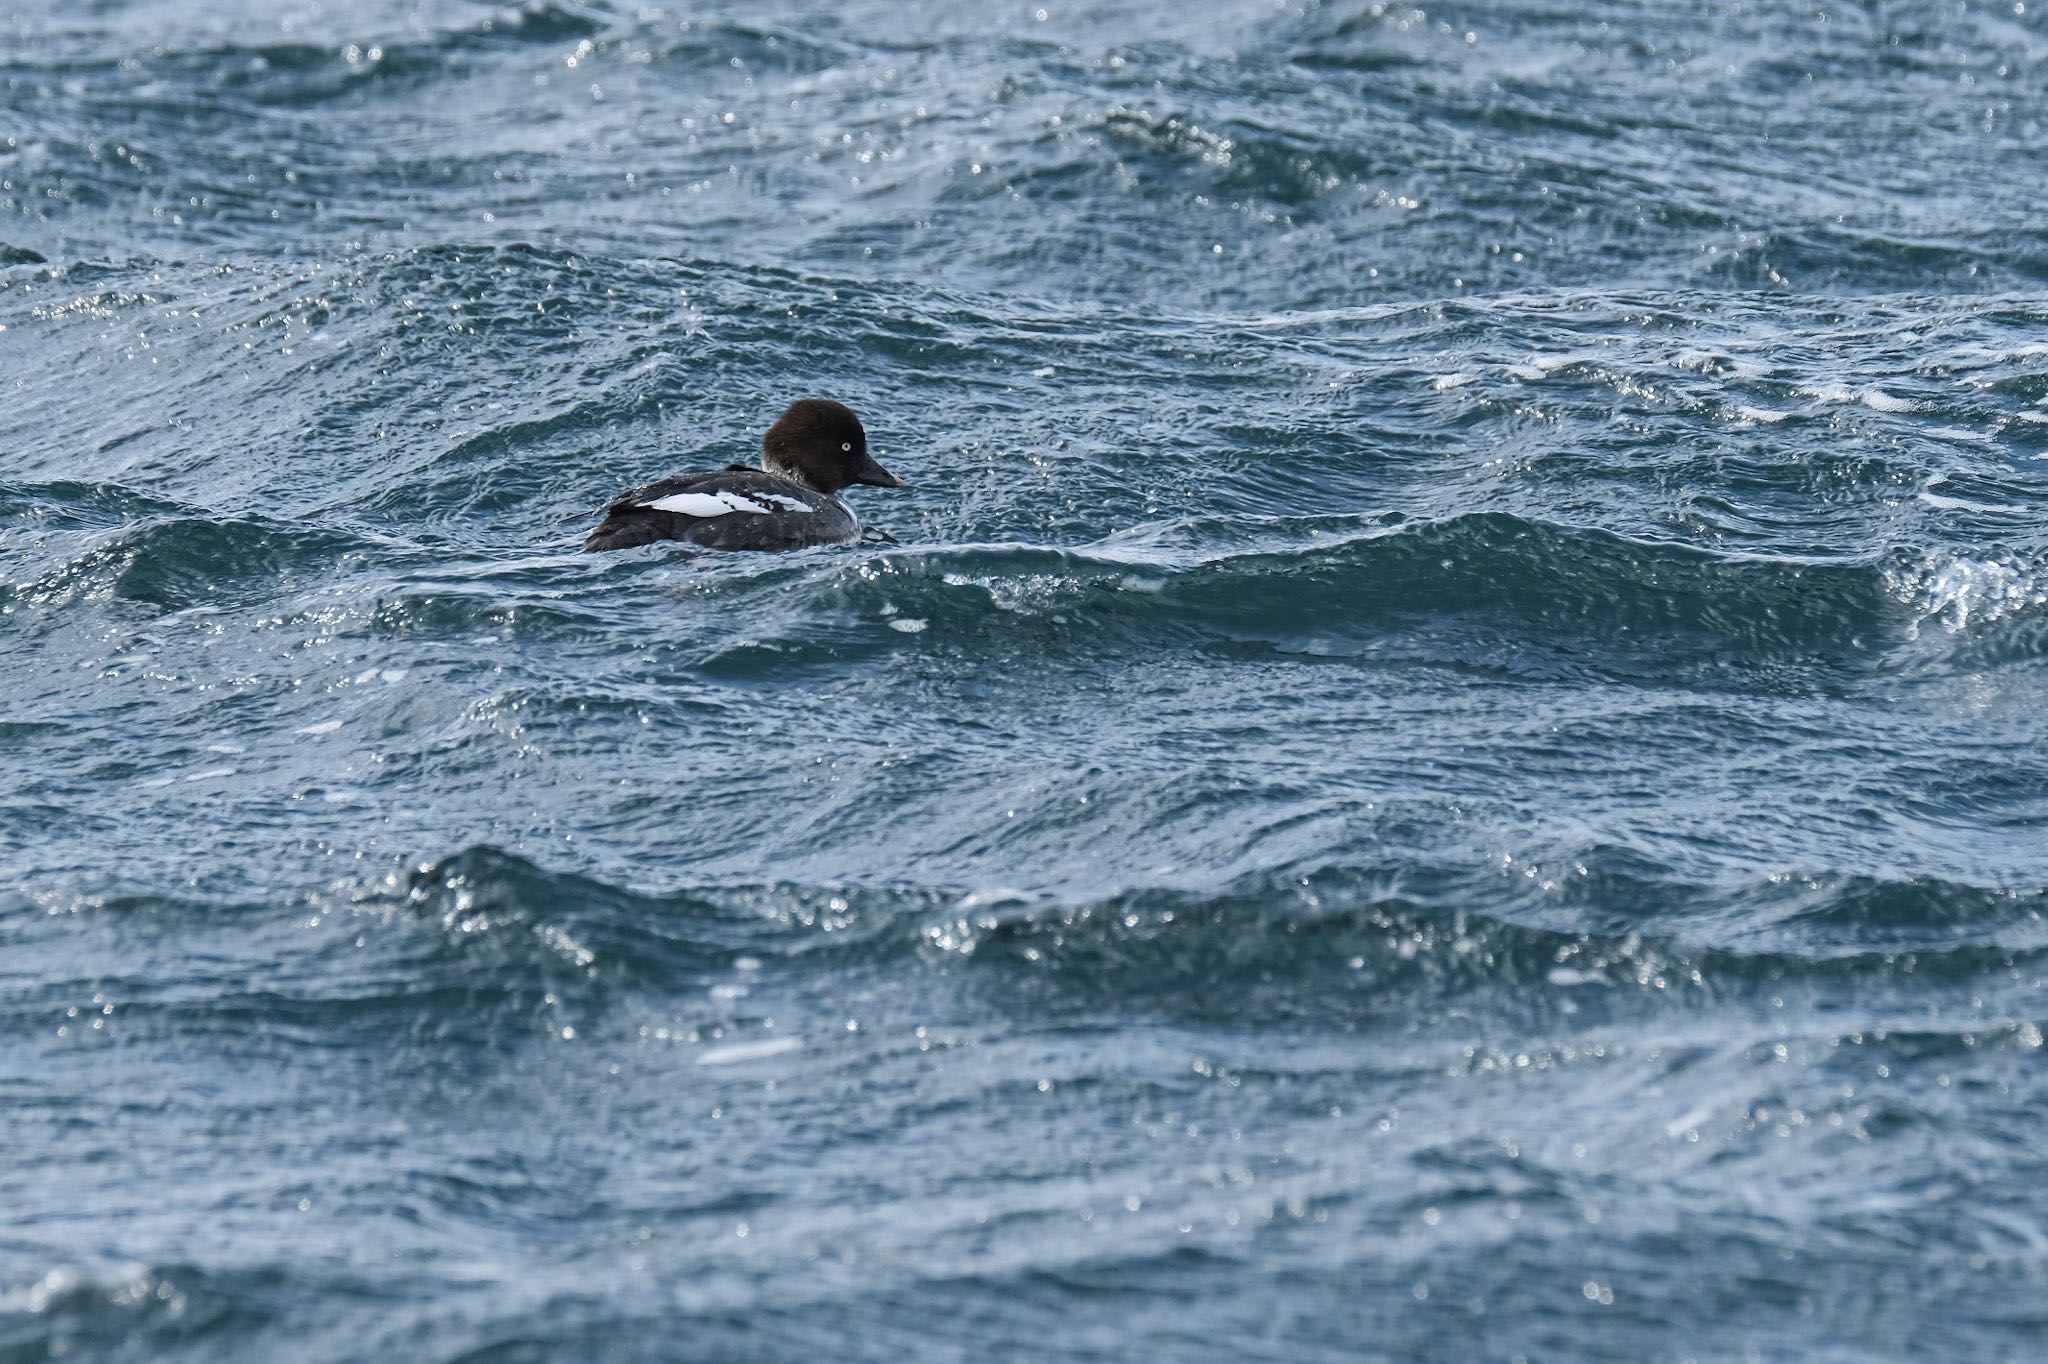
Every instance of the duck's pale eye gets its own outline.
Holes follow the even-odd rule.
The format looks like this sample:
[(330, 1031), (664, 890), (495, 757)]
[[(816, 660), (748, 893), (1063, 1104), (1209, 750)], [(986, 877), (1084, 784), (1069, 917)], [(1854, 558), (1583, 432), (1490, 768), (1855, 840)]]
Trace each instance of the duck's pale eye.
[(850, 452), (853, 448), (850, 442), (842, 443), (842, 451), (846, 452)]

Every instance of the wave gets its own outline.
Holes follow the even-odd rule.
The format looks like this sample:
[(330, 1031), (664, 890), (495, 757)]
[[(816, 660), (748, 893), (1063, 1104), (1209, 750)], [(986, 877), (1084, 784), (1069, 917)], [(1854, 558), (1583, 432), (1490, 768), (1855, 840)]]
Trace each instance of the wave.
[[(1760, 877), (1721, 885), (1691, 883), (1615, 851), (1582, 853), (1574, 867), (1537, 880), (1494, 862), (1309, 865), (1250, 875), (1212, 891), (1144, 889), (1080, 898), (909, 885), (860, 887), (759, 883), (647, 892), (480, 845), (434, 862), (299, 897), (300, 913), (335, 926), (312, 939), (314, 959), (251, 970), (244, 988), (196, 991), (190, 983), (156, 1002), (143, 982), (119, 983), (125, 1015), (174, 1009), (219, 1025), (361, 1026), (379, 1016), (422, 1017), (502, 1045), (501, 1025), (645, 990), (664, 996), (746, 977), (784, 991), (915, 986), (934, 967), (965, 989), (1089, 1010), (1332, 1021), (1414, 1016), (1449, 1000), (1517, 1015), (1599, 1015), (1705, 1007), (1766, 993), (1880, 990), (1909, 978), (1919, 993), (2008, 977), (2017, 966), (2048, 959), (2048, 888), (1992, 888), (1936, 879), (1821, 874)], [(130, 895), (73, 899), (72, 912), (169, 917), (195, 942), (217, 933), (246, 954), (253, 906)], [(745, 1038), (746, 1008), (725, 1018)]]
[(153, 500), (113, 490), (66, 500), (71, 520), (123, 518), (118, 530), (89, 535), (86, 546), (57, 545), (48, 531), (25, 557), (60, 558), (60, 562), (0, 586), (0, 602), (54, 610), (82, 599), (105, 598), (171, 611), (203, 606), (221, 607), (275, 599), (284, 584), (326, 571), (346, 556), (389, 547), (381, 537), (318, 525), (293, 524), (261, 519), (179, 515), (136, 522), (128, 519)]
[(203, 509), (114, 483), (88, 483), (72, 480), (60, 480), (44, 483), (0, 482), (0, 521), (32, 522), (38, 527), (56, 530), (112, 529), (149, 516), (203, 516)]
[[(1223, 895), (1144, 890), (1077, 905), (1011, 898), (941, 919), (924, 928), (929, 946), (1102, 1005), (1278, 1019), (1413, 1017), (1449, 999), (1513, 1014), (1549, 1014), (1568, 998), (1574, 1015), (1699, 1008), (1766, 991), (1860, 989), (1913, 978), (1921, 989), (1988, 979), (2048, 956), (2048, 889), (1999, 890), (1931, 879), (1888, 880), (1859, 876), (1772, 877), (1728, 887), (1627, 883), (1596, 873), (1538, 892), (1492, 866), (1427, 872), (1412, 865), (1379, 869), (1334, 868), (1251, 877)], [(1545, 927), (1591, 919), (1601, 928)]]
[[(1082, 548), (991, 544), (802, 554), (783, 557), (588, 559), (575, 555), (566, 529), (542, 556), (480, 557), (486, 540), (511, 534), (484, 513), (509, 498), (550, 496), (547, 480), (486, 477), (515, 435), (497, 430), (462, 441), (437, 464), (433, 487), (482, 480), (462, 506), (425, 515), (433, 499), (411, 485), (340, 520), (221, 516), (114, 484), (0, 484), (0, 521), (30, 529), (5, 550), (12, 565), (0, 602), (50, 609), (100, 596), (164, 611), (270, 603), (295, 613), (307, 587), (351, 582), (350, 598), (375, 602), (373, 629), (386, 636), (496, 628), (520, 615), (524, 632), (570, 636), (633, 628), (636, 617), (695, 599), (647, 642), (721, 673), (799, 667), (903, 648), (903, 635), (996, 658), (1249, 647), (1340, 664), (1418, 663), (1528, 679), (1603, 678), (1707, 689), (1839, 689), (1888, 675), (2012, 665), (2048, 655), (2048, 595), (2041, 566), (2021, 550), (1983, 559), (1898, 553), (1810, 557), (1719, 551), (1491, 511), (1425, 519), (1400, 515), (1187, 519), (1139, 528)], [(542, 434), (596, 420), (579, 409), (531, 426)], [(409, 527), (403, 538), (363, 522), (392, 515)], [(437, 543), (445, 533), (466, 537), (451, 552)], [(650, 596), (650, 573), (668, 585)]]
[[(997, 654), (1248, 645), (1329, 661), (1414, 661), (1527, 677), (1613, 677), (1707, 688), (1844, 686), (1874, 675), (1928, 666), (1926, 649), (1914, 647), (1925, 611), (1903, 600), (1897, 568), (1878, 557), (1801, 558), (1726, 553), (1491, 512), (1424, 520), (1398, 517), (1186, 524), (1077, 550), (985, 545), (939, 551), (914, 547), (882, 552), (851, 568), (789, 564), (707, 573), (697, 588), (712, 597), (773, 590), (789, 634), (766, 619), (764, 632), (734, 647), (804, 654), (884, 645), (905, 626), (932, 641)], [(2039, 632), (2018, 628), (2034, 597), (2008, 591), (1998, 632), (1979, 611), (1973, 666), (2039, 657)], [(793, 587), (800, 604), (837, 608), (850, 618), (820, 636), (813, 613), (788, 614)], [(1234, 536), (1260, 547), (1228, 548)]]
[(222, 41), (218, 26), (196, 26), (187, 32), (160, 32), (144, 58), (99, 56), (105, 45), (80, 43), (80, 33), (48, 38), (25, 49), (7, 64), (48, 77), (107, 79), (130, 73), (141, 78), (118, 83), (127, 104), (148, 109), (175, 87), (182, 96), (258, 96), (297, 105), (336, 97), (367, 78), (401, 75), (423, 80), (451, 75), (451, 59), (465, 51), (527, 45), (551, 45), (595, 37), (604, 31), (605, 21), (575, 4), (529, 3), (502, 7), (489, 17), (430, 29), (415, 23), (380, 35), (377, 23), (346, 20), (323, 26), (317, 13), (285, 30), (315, 35), (304, 39)]
[[(1381, 863), (1315, 861), (1248, 874), (1210, 889), (1135, 888), (1091, 897), (903, 883), (814, 885), (740, 880), (669, 889), (636, 889), (618, 876), (552, 868), (484, 843), (453, 854), (288, 897), (296, 915), (336, 921), (336, 964), (360, 958), (357, 923), (410, 928), (382, 945), (398, 953), (367, 969), (413, 990), (465, 989), (534, 994), (540, 974), (572, 989), (671, 989), (728, 971), (744, 959), (841, 974), (865, 961), (892, 969), (947, 959), (1111, 981), (1136, 996), (1181, 991), (1191, 977), (1305, 984), (1367, 972), (1376, 988), (1521, 988), (1563, 983), (1644, 984), (1660, 973), (1672, 984), (1704, 974), (1749, 980), (1864, 973), (1914, 955), (1922, 970), (1970, 972), (2048, 953), (2048, 886), (1986, 886), (1936, 878), (1808, 871), (1700, 882), (1626, 849), (1604, 846), (1560, 853), (1545, 872), (1489, 857), (1462, 861), (1391, 856)], [(274, 912), (260, 903), (141, 892), (46, 892), (0, 900), (0, 914), (105, 916), (113, 924), (148, 916), (183, 923), (191, 933), (239, 936)], [(280, 974), (295, 986), (350, 977), (308, 964)], [(335, 984), (337, 1000), (361, 1000), (354, 986)], [(250, 978), (255, 997), (272, 990)]]
[(142, 1339), (157, 1358), (204, 1357), (209, 1341), (253, 1335), (288, 1349), (278, 1330), (283, 1309), (280, 1302), (296, 1276), (281, 1268), (208, 1269), (191, 1263), (172, 1262), (97, 1272), (56, 1268), (25, 1287), (0, 1287), (0, 1356), (24, 1359), (115, 1357), (134, 1350)]

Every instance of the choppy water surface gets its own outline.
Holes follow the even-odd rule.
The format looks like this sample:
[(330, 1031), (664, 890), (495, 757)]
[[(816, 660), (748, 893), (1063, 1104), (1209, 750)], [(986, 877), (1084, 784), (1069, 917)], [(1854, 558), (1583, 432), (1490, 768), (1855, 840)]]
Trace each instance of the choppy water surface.
[[(2048, 1199), (2040, 1178), (2048, 892), (2048, 269), (2041, 22), (2022, 5), (1109, 5), (158, 4), (0, 11), (0, 1307), (0, 1359), (1703, 1358), (2038, 1357), (2048, 1325)], [(595, 507), (631, 483), (743, 456), (781, 403), (810, 392), (851, 402), (908, 490), (852, 494), (893, 541), (773, 557), (574, 553)]]

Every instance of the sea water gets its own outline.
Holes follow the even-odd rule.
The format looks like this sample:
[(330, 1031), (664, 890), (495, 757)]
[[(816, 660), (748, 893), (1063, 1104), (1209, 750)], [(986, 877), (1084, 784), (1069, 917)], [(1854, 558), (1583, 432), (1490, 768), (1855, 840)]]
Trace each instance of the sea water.
[[(2048, 1332), (2042, 1023), (2048, 1012), (2048, 531), (2048, 35), (2021, 3), (1102, 3), (16, 2), (0, 29), (0, 1360), (2033, 1359)], [(783, 403), (810, 394), (849, 402), (906, 490), (853, 489), (869, 542), (775, 556), (576, 552), (607, 498), (654, 477), (746, 459)]]

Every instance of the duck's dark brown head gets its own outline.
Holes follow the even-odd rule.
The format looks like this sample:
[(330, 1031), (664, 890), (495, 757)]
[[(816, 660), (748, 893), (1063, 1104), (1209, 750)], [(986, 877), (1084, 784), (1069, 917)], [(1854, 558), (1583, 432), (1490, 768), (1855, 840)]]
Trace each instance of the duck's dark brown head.
[(793, 480), (822, 493), (834, 493), (855, 483), (901, 488), (903, 482), (871, 459), (862, 423), (850, 409), (834, 400), (802, 399), (790, 405), (762, 440), (762, 465), (767, 471)]

